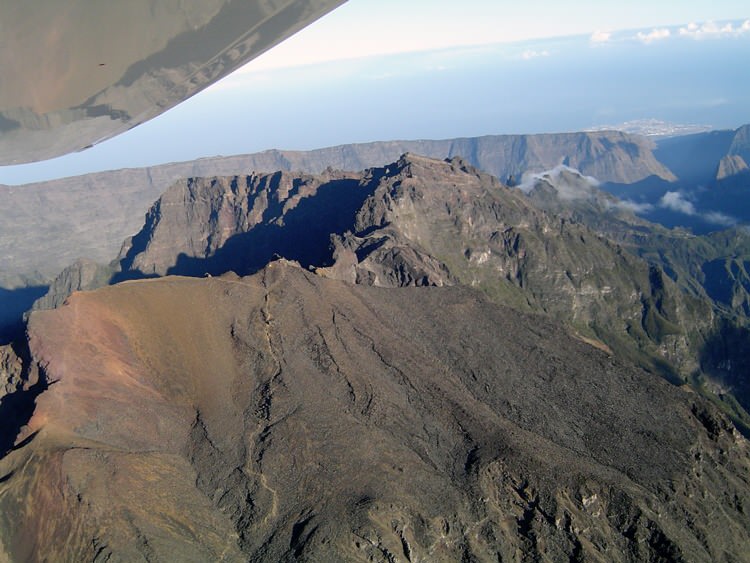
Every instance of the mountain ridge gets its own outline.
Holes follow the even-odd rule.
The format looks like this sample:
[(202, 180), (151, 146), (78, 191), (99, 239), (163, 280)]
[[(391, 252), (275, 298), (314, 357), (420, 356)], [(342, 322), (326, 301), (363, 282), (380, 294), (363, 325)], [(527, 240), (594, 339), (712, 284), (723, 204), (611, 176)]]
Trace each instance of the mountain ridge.
[(143, 229), (124, 244), (117, 259), (107, 267), (86, 264), (64, 271), (37, 308), (61, 303), (71, 290), (91, 288), (105, 281), (108, 274), (112, 282), (173, 274), (195, 276), (220, 275), (231, 270), (242, 276), (254, 273), (278, 255), (326, 275), (348, 281), (385, 287), (464, 284), (482, 289), (498, 301), (525, 310), (544, 312), (572, 324), (585, 334), (656, 370), (665, 370), (664, 361), (677, 366), (682, 378), (698, 367), (693, 341), (709, 331), (713, 318), (710, 306), (698, 296), (685, 296), (657, 265), (649, 265), (579, 223), (555, 217), (537, 209), (520, 190), (503, 186), (495, 177), (477, 170), (459, 157), (445, 162), (407, 153), (395, 163), (356, 174), (329, 171), (320, 176), (281, 173), (182, 180), (174, 184), (149, 210)]
[[(142, 216), (165, 189), (179, 178), (236, 175), (254, 171), (267, 173), (284, 170), (319, 174), (329, 167), (341, 170), (361, 170), (395, 161), (406, 151), (439, 158), (463, 156), (476, 166), (504, 179), (530, 169), (541, 171), (551, 168), (564, 160), (606, 180), (625, 182), (651, 175), (670, 178), (672, 174), (653, 158), (652, 141), (618, 132), (470, 137), (437, 141), (393, 141), (345, 145), (309, 151), (287, 151), (273, 150), (247, 155), (211, 158), (144, 168), (126, 169), (21, 186), (0, 186), (0, 196), (7, 204), (0, 212), (0, 256), (4, 257), (0, 271), (0, 286), (15, 287), (22, 283), (18, 276), (30, 276), (38, 283), (47, 281), (79, 257), (101, 262), (108, 261), (123, 239), (138, 230)], [(40, 223), (47, 225), (43, 231), (34, 226)]]

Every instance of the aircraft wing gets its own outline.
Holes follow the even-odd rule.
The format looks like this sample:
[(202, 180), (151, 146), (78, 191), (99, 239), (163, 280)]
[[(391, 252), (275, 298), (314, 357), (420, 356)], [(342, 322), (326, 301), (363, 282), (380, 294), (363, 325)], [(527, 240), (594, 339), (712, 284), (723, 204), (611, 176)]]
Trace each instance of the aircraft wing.
[(346, 0), (138, 0), (116, 1), (88, 0), (0, 0), (0, 165), (38, 161), (80, 150), (125, 131), (156, 116), (192, 96), (338, 6)]

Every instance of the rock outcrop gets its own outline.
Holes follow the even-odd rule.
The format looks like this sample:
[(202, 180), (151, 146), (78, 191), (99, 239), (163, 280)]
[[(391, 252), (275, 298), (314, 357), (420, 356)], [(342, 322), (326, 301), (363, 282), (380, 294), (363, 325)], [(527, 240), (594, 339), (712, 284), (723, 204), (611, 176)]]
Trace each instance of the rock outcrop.
[(352, 561), (643, 560), (738, 561), (750, 550), (748, 444), (714, 408), (699, 398), (569, 336), (562, 325), (494, 304), (479, 292), (463, 287), (385, 289), (328, 279), (278, 261), (251, 277), (175, 278), (137, 281), (74, 295), (61, 309), (32, 313), (28, 329), (33, 360), (49, 382), (13, 451), (0, 460), (0, 553), (9, 560), (119, 560), (244, 561), (341, 560)]
[(727, 155), (722, 158), (718, 166), (716, 176), (716, 180), (721, 181), (736, 175), (747, 172), (750, 169), (744, 159), (739, 155)]
[(33, 309), (51, 309), (60, 306), (69, 295), (75, 292), (93, 289), (107, 285), (111, 280), (113, 273), (113, 267), (104, 265), (85, 259), (79, 259), (65, 269), (52, 281), (46, 294), (34, 302)]
[(746, 124), (736, 130), (729, 149), (729, 155), (738, 156), (742, 158), (746, 163), (750, 161), (750, 124)]
[(329, 171), (317, 176), (284, 172), (244, 176), (189, 179), (178, 181), (149, 209), (143, 228), (123, 245), (118, 259), (123, 275), (159, 276), (171, 273), (190, 275), (217, 274), (229, 270), (246, 271), (264, 266), (274, 254), (294, 254), (285, 257), (310, 263), (322, 259), (321, 253), (326, 254), (330, 234), (338, 231), (349, 222), (351, 216), (368, 194), (359, 182), (361, 174)]

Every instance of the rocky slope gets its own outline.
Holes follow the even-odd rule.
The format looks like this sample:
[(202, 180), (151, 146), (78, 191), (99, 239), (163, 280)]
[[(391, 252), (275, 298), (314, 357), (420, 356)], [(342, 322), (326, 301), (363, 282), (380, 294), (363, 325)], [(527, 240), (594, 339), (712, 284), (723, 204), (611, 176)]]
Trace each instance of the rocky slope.
[(628, 365), (570, 336), (561, 325), (494, 304), (479, 292), (463, 287), (385, 289), (328, 279), (278, 261), (251, 277), (169, 278), (131, 282), (73, 296), (58, 310), (32, 313), (29, 325), (31, 355), (50, 385), (36, 400), (36, 412), (17, 438), (17, 446), (0, 461), (0, 554), (9, 560), (356, 561), (496, 561), (500, 560), (739, 561), (750, 551), (748, 443), (713, 408), (698, 397)]
[[(714, 325), (697, 348), (700, 359), (700, 381), (705, 383), (714, 396), (718, 396), (740, 424), (747, 428), (750, 421), (750, 368), (744, 354), (750, 339), (750, 233), (744, 228), (735, 228), (700, 236), (683, 229), (668, 229), (635, 216), (630, 210), (633, 206), (631, 202), (621, 201), (600, 189), (598, 183), (574, 170), (559, 168), (538, 176), (521, 186), (535, 206), (586, 225), (663, 270), (685, 293), (710, 302), (714, 312)], [(735, 398), (741, 403), (742, 408), (736, 409)]]
[(122, 240), (139, 229), (144, 214), (155, 199), (175, 181), (182, 178), (246, 174), (250, 172), (299, 171), (317, 174), (330, 167), (342, 170), (360, 170), (393, 162), (406, 151), (439, 158), (461, 155), (474, 165), (504, 179), (528, 170), (546, 170), (563, 161), (605, 181), (628, 183), (652, 175), (670, 180), (672, 174), (653, 157), (650, 140), (617, 132), (597, 132), (538, 135), (493, 136), (432, 141), (400, 141), (347, 145), (305, 152), (273, 150), (255, 154), (212, 158), (140, 169), (120, 170), (16, 187), (0, 186), (0, 198), (4, 203), (0, 211), (0, 287), (12, 288), (33, 283), (46, 282), (79, 257), (105, 263), (116, 253)]
[(746, 173), (749, 168), (742, 156), (738, 155), (727, 155), (722, 158), (717, 168), (716, 179), (719, 181), (725, 180), (739, 174)]
[(701, 297), (710, 297), (721, 313), (742, 312), (743, 294), (728, 295), (727, 290), (734, 285), (730, 278), (737, 269), (727, 268), (728, 277), (709, 264), (739, 259), (750, 252), (750, 234), (743, 228), (727, 229), (706, 235), (696, 235), (684, 229), (669, 229), (639, 217), (632, 211), (639, 206), (631, 201), (621, 200), (602, 189), (601, 184), (593, 178), (584, 176), (577, 170), (559, 167), (546, 173), (535, 175), (520, 187), (535, 206), (558, 216), (581, 223), (623, 246), (633, 253), (659, 266), (686, 291)]

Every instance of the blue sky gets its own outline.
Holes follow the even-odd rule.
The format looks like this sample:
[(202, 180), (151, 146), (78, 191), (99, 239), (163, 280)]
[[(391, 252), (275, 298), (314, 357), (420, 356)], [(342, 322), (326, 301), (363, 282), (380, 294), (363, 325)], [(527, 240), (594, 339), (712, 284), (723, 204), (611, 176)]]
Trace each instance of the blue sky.
[(271, 148), (307, 149), (343, 143), (402, 138), (443, 138), (499, 133), (526, 133), (574, 130), (646, 117), (730, 127), (750, 121), (750, 79), (742, 70), (750, 59), (750, 9), (739, 1), (585, 1), (570, 3), (536, 0), (509, 3), (501, 0), (350, 0), (346, 4), (209, 89), (155, 119), (87, 151), (40, 163), (0, 168), (0, 184), (16, 184), (113, 168), (143, 166), (215, 155), (247, 153)]

